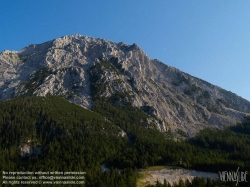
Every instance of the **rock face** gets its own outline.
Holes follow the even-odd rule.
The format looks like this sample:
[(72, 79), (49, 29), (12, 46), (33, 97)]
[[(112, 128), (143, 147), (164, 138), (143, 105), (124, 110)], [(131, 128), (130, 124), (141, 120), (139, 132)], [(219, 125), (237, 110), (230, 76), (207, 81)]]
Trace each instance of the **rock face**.
[(22, 157), (33, 157), (33, 156), (41, 154), (41, 147), (30, 147), (30, 145), (26, 144), (22, 146), (20, 146), (21, 156)]
[(20, 51), (16, 52), (5, 50), (0, 55), (0, 99), (3, 100), (22, 95), (33, 95), (44, 96), (49, 94), (54, 95), (62, 95), (72, 102), (82, 106), (90, 110), (96, 97), (101, 98), (110, 98), (114, 103), (122, 105), (129, 104), (139, 108), (156, 119), (159, 130), (165, 131), (170, 127), (173, 131), (179, 129), (185, 132), (190, 136), (206, 126), (221, 127), (225, 125), (233, 125), (242, 120), (245, 115), (249, 115), (250, 111), (250, 102), (230, 92), (167, 65), (157, 60), (150, 59), (136, 44), (128, 45), (122, 42), (116, 43), (102, 39), (98, 39), (79, 35), (72, 35), (63, 37), (37, 45), (29, 45)]

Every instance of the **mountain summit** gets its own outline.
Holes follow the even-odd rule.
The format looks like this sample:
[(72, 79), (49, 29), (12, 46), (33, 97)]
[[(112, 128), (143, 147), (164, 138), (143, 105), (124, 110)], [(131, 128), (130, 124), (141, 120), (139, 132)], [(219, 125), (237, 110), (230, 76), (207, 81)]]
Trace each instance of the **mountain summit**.
[(99, 100), (104, 100), (114, 105), (126, 106), (129, 105), (137, 108), (143, 111), (149, 115), (148, 123), (155, 123), (160, 131), (166, 132), (169, 128), (173, 132), (182, 131), (187, 132), (188, 136), (192, 136), (199, 130), (205, 127), (216, 127), (220, 128), (230, 125), (234, 125), (238, 122), (242, 121), (245, 116), (250, 114), (250, 102), (240, 97), (233, 93), (167, 65), (155, 59), (150, 59), (137, 44), (128, 45), (122, 42), (117, 43), (102, 39), (89, 37), (80, 35), (66, 36), (37, 45), (32, 44), (19, 51), (10, 51), (6, 50), (0, 53), (0, 100), (6, 100), (15, 97), (26, 95), (46, 96), (47, 95), (61, 95), (72, 102), (91, 110), (94, 103)]

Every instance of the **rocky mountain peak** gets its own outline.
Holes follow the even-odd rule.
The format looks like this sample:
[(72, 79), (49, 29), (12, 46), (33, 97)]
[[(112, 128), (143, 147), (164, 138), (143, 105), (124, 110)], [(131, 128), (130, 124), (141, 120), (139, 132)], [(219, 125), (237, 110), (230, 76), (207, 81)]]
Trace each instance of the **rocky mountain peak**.
[(36, 95), (40, 96), (53, 95), (62, 95), (70, 101), (89, 109), (90, 109), (97, 98), (108, 100), (114, 104), (125, 105), (131, 105), (138, 108), (148, 114), (152, 117), (149, 121), (156, 123), (159, 130), (164, 131), (171, 128), (173, 132), (180, 130), (186, 132), (191, 136), (199, 130), (207, 126), (217, 127), (221, 128), (226, 125), (233, 125), (242, 120), (245, 115), (249, 115), (250, 111), (250, 103), (234, 94), (202, 80), (185, 73), (173, 67), (167, 65), (155, 59), (150, 59), (137, 44), (128, 45), (123, 42), (117, 43), (102, 39), (75, 34), (70, 36), (65, 36), (40, 44), (32, 44), (17, 52), (5, 51), (0, 54), (0, 99), (4, 100), (22, 95)]

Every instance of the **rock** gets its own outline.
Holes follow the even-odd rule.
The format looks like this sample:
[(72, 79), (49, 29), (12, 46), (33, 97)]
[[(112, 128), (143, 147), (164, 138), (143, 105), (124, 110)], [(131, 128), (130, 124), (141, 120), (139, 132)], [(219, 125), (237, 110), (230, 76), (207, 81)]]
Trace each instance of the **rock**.
[[(66, 36), (37, 45), (30, 45), (19, 51), (5, 51), (0, 54), (0, 99), (4, 100), (23, 95), (36, 95), (40, 96), (53, 95), (61, 95), (74, 103), (89, 109), (92, 107), (94, 100), (93, 95), (103, 98), (111, 98), (114, 103), (121, 105), (128, 104), (141, 109), (153, 117), (157, 125), (159, 130), (163, 131), (169, 127), (174, 129), (178, 128), (190, 134), (195, 134), (198, 130), (207, 126), (221, 127), (224, 125), (233, 125), (242, 120), (245, 115), (249, 115), (250, 111), (250, 102), (228, 91), (185, 73), (173, 67), (171, 67), (155, 59), (150, 59), (137, 44), (129, 45), (121, 42), (117, 43), (101, 39), (78, 35)], [(97, 90), (102, 87), (102, 91), (98, 93), (92, 93), (91, 84), (98, 84)]]

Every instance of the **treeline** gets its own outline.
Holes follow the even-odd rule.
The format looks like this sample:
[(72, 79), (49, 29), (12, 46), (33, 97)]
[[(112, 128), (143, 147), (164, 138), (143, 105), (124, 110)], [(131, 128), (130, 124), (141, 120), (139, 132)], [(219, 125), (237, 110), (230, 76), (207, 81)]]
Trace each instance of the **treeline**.
[(238, 125), (230, 127), (229, 129), (237, 133), (243, 134), (250, 135), (250, 116), (246, 116), (245, 118), (245, 122), (244, 120), (243, 122), (238, 124)]
[[(132, 167), (142, 168), (153, 165), (177, 165), (185, 168), (192, 169), (215, 172), (222, 170), (238, 169), (238, 167), (250, 170), (250, 136), (244, 133), (234, 132), (237, 129), (241, 128), (242, 124), (239, 124), (232, 129), (229, 128), (225, 130), (211, 129), (204, 129), (195, 137), (187, 141), (180, 141), (166, 140), (167, 134), (161, 133), (155, 129), (153, 124), (148, 124), (146, 120), (148, 116), (144, 113), (130, 106), (123, 106), (113, 105), (108, 102), (103, 100), (99, 100), (94, 105), (93, 110), (106, 117), (115, 124), (123, 129), (127, 132), (129, 143), (127, 147), (113, 157), (110, 161), (111, 165), (122, 168), (127, 166)], [(243, 123), (244, 129), (250, 126), (249, 120)]]

